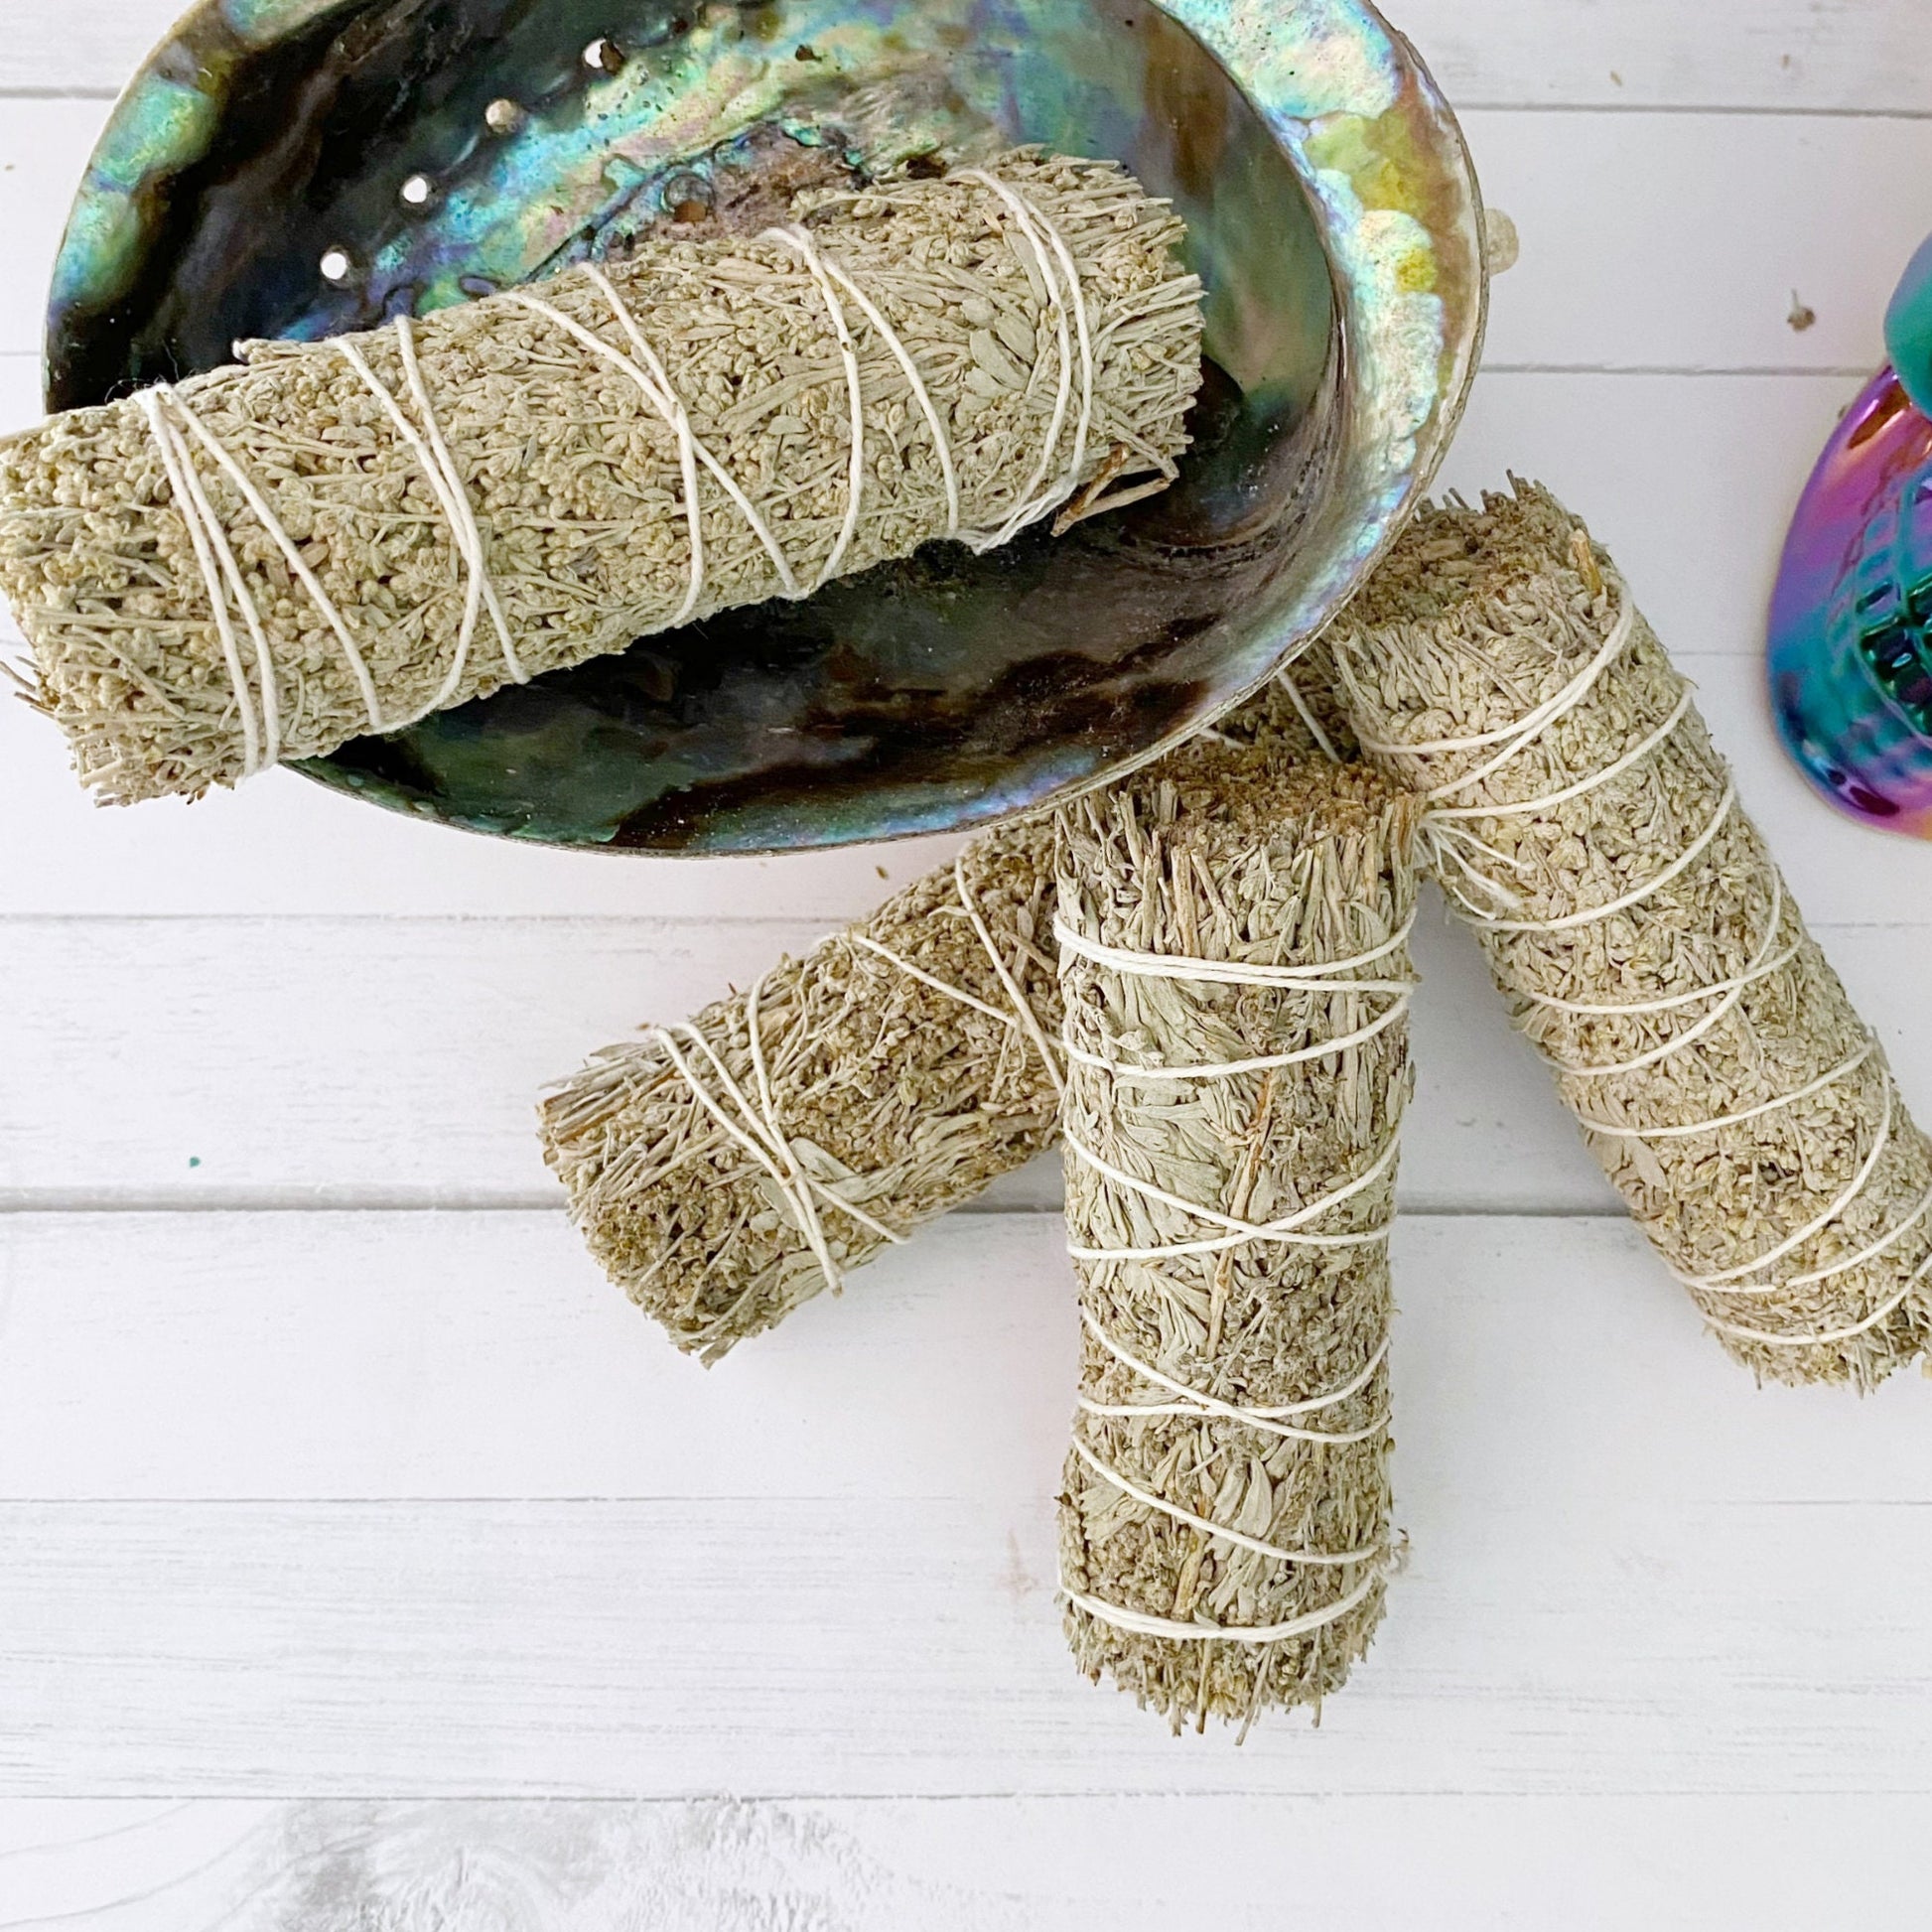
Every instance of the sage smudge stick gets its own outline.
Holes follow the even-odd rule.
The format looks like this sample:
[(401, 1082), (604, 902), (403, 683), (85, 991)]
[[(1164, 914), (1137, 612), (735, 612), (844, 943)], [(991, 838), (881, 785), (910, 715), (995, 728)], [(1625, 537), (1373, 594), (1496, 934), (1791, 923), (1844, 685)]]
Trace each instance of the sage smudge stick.
[(542, 1120), (546, 1157), (569, 1190), (574, 1218), (596, 1259), (683, 1350), (715, 1363), (741, 1341), (766, 1330), (924, 1222), (962, 1204), (1050, 1146), (1058, 1133), (1057, 995), (1050, 928), (1052, 823), (1038, 818), (980, 839), (961, 859), (896, 897), (878, 915), (697, 1017), (602, 1054), (547, 1101)]
[(1461, 917), (1477, 933), (1518, 1024), (1548, 1058), (1598, 1159), (1723, 1344), (1762, 1378), (1873, 1385), (1920, 1354), (1932, 1329), (1932, 1149), (1910, 1116), (1880, 1047), (1810, 934), (1691, 698), (1609, 559), (1549, 493), (1521, 484), (1515, 494), (1425, 514), (1332, 634), (1347, 704), (1374, 762), (1428, 801), (1439, 873)]
[(1412, 803), (1363, 768), (1286, 764), (1270, 751), (1204, 747), (1166, 771), (1072, 805), (1062, 813), (1059, 931), (1068, 1068), (1065, 1125), (1069, 1233), (1081, 1281), (1082, 1394), (1060, 1517), (1067, 1631), (1078, 1664), (1181, 1725), (1318, 1704), (1344, 1682), (1379, 1627), (1391, 1560), (1389, 1254), (1401, 1125), (1412, 1087), (1407, 1021), (1413, 975), (1407, 944), (1416, 914)]
[(955, 177), (831, 198), (795, 224), (742, 239), (644, 239), (631, 257), (332, 344), (255, 344), (245, 364), (69, 415), (0, 444), (0, 583), (33, 649), (34, 701), (67, 733), (80, 777), (107, 803), (207, 791), (288, 759), (308, 759), (731, 607), (795, 596), (948, 536), (989, 549), (1059, 510), (1061, 525), (1167, 486), (1187, 441), (1183, 420), (1200, 382), (1201, 288), (1176, 261), (1182, 223), (1114, 165), (1021, 152)]
[[(1061, 1009), (1051, 922), (1054, 832), (1050, 815), (988, 835), (852, 931), (827, 940), (802, 961), (782, 961), (752, 993), (715, 1004), (688, 1027), (661, 1029), (600, 1054), (549, 1098), (541, 1120), (546, 1157), (567, 1187), (575, 1220), (596, 1260), (685, 1350), (715, 1361), (845, 1279), (925, 1221), (968, 1203), (1058, 1140)], [(1272, 685), (1214, 734), (1230, 744), (1266, 737), (1277, 761), (1313, 758), (1345, 731), (1322, 674)]]

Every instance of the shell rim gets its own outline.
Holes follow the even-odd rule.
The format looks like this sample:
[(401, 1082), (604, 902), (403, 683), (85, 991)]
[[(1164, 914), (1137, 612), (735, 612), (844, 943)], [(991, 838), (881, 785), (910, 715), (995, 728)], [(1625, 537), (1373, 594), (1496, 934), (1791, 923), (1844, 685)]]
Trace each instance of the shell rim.
[[(1352, 407), (1357, 399), (1359, 297), (1338, 259), (1340, 241), (1365, 232), (1367, 210), (1358, 204), (1351, 224), (1315, 187), (1305, 145), (1313, 129), (1350, 119), (1374, 126), (1403, 115), (1406, 100), (1428, 191), (1457, 207), (1463, 233), (1420, 222), (1436, 263), (1457, 237), (1467, 242), (1467, 300), (1460, 306), (1436, 295), (1445, 315), (1429, 406), (1408, 426), (1414, 453), (1397, 493), (1364, 521), (1363, 536), (1345, 569), (1331, 569), (1324, 613), (1298, 637), (1286, 638), (1265, 671), (1144, 751), (1060, 785), (1047, 797), (978, 816), (965, 808), (944, 828), (916, 825), (851, 840), (736, 847), (728, 854), (693, 848), (640, 849), (586, 842), (555, 848), (613, 858), (752, 859), (898, 844), (947, 834), (976, 836), (1028, 820), (1121, 782), (1166, 758), (1250, 701), (1316, 643), (1399, 540), (1442, 469), (1464, 415), (1481, 363), (1489, 320), (1490, 281), (1482, 191), (1465, 132), (1421, 56), (1370, 0), (1285, 0), (1311, 45), (1343, 45), (1362, 54), (1361, 70), (1343, 72), (1321, 111), (1299, 117), (1259, 96), (1239, 40), (1245, 31), (1264, 49), (1287, 38), (1282, 0), (1149, 0), (1204, 46), (1267, 124), (1302, 182), (1336, 288), (1339, 386)], [(118, 131), (140, 84), (190, 24), (218, 11), (244, 42), (270, 44), (282, 33), (312, 24), (354, 0), (258, 0), (237, 23), (228, 0), (195, 0), (151, 52), (117, 96), (71, 206), (57, 258), (56, 287), (88, 206), (93, 160)], [(509, 845), (547, 844), (447, 818), (428, 821)], [(286, 767), (318, 785), (355, 799), (351, 788), (297, 763)], [(43, 394), (47, 390), (58, 312), (51, 307), (42, 355)], [(1394, 99), (1377, 101), (1371, 77), (1379, 71), (1394, 77)], [(362, 797), (403, 817), (423, 818), (406, 805)]]

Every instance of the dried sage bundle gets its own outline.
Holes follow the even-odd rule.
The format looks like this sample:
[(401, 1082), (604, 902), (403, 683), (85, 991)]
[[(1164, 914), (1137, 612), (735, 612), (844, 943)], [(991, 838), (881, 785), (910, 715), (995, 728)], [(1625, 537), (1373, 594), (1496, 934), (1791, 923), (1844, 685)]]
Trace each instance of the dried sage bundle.
[(1908, 1113), (1881, 1049), (1813, 939), (1679, 677), (1605, 554), (1546, 491), (1519, 484), (1515, 494), (1426, 514), (1333, 633), (1346, 698), (1365, 748), (1381, 767), (1428, 800), (1439, 877), (1483, 945), (1518, 1023), (1547, 1057), (1605, 1170), (1726, 1348), (1763, 1378), (1873, 1385), (1923, 1351), (1932, 1305), (1932, 1150)]
[(1183, 420), (1200, 382), (1201, 289), (1175, 256), (1183, 225), (1115, 165), (1017, 152), (981, 170), (827, 201), (801, 223), (750, 238), (644, 240), (631, 258), (331, 344), (257, 345), (242, 365), (61, 418), (0, 445), (0, 583), (33, 649), (38, 704), (68, 734), (80, 778), (109, 803), (204, 792), (287, 759), (310, 758), (730, 607), (796, 596), (947, 536), (990, 549), (1059, 510), (1061, 525), (1167, 486), (1187, 440)]
[[(962, 859), (892, 900), (875, 918), (776, 968), (753, 993), (717, 1003), (689, 1027), (663, 1030), (600, 1055), (547, 1101), (541, 1122), (547, 1158), (568, 1188), (574, 1217), (596, 1259), (682, 1348), (712, 1361), (778, 1322), (926, 1221), (969, 1202), (1058, 1139), (1061, 1011), (1050, 919), (1055, 832), (1048, 817), (985, 836)], [(1279, 760), (1312, 756), (1344, 731), (1324, 676), (1272, 685), (1216, 734), (1230, 743), (1265, 736)]]
[(873, 918), (697, 1017), (602, 1054), (550, 1098), (541, 1118), (546, 1157), (569, 1190), (573, 1217), (598, 1262), (682, 1349), (711, 1363), (778, 1322), (922, 1223), (962, 1204), (1050, 1146), (1059, 1129), (1058, 1003), (1050, 929), (1052, 823), (1039, 817), (981, 838), (958, 862), (899, 895)]
[(1378, 1629), (1391, 1560), (1389, 1254), (1401, 1126), (1412, 1088), (1407, 1018), (1413, 979), (1407, 944), (1416, 917), (1415, 806), (1365, 768), (1286, 764), (1270, 751), (1204, 748), (1181, 765), (1070, 806), (1062, 814), (1059, 928), (1068, 1065), (1065, 1125), (1069, 1230), (1082, 1284), (1082, 1395), (1060, 1517), (1067, 1631), (1077, 1662), (1181, 1725), (1214, 1717), (1250, 1724), (1264, 1709), (1313, 1706), (1342, 1685)]

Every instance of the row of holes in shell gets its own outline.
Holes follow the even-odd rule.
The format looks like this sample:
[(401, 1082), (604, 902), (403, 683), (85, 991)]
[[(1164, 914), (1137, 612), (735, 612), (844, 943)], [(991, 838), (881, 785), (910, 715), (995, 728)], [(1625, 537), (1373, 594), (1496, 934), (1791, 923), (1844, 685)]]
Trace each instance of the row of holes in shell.
[[(602, 35), (583, 50), (582, 64), (590, 72), (614, 76), (623, 71), (627, 58), (618, 41)], [(484, 123), (490, 134), (504, 138), (519, 132), (527, 120), (527, 110), (518, 102), (506, 97), (493, 100), (484, 111)], [(339, 243), (325, 251), (319, 265), (323, 279), (334, 286), (346, 287), (357, 274), (357, 263), (351, 251)], [(430, 176), (420, 173), (409, 176), (400, 186), (399, 199), (411, 210), (427, 208), (436, 198), (437, 184)]]

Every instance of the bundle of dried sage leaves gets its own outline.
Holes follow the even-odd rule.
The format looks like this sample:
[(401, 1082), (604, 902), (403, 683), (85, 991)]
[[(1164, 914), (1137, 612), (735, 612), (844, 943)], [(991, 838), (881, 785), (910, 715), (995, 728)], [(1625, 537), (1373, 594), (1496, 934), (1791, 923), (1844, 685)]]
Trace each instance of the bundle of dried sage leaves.
[(948, 536), (990, 549), (1058, 511), (1061, 524), (1166, 486), (1188, 440), (1183, 422), (1200, 382), (1201, 285), (1176, 259), (1183, 224), (1115, 165), (1024, 151), (939, 181), (909, 181), (826, 201), (797, 223), (740, 239), (645, 238), (632, 257), (328, 344), (256, 344), (245, 364), (64, 417), (0, 443), (0, 583), (32, 647), (37, 703), (67, 733), (80, 777), (107, 803), (206, 792), (286, 760), (311, 758), (731, 607), (795, 596)]
[(1069, 1073), (1065, 1130), (1069, 1235), (1081, 1283), (1083, 1357), (1079, 1413), (1061, 1507), (1062, 1578), (1074, 1656), (1179, 1725), (1319, 1703), (1344, 1682), (1379, 1626), (1392, 1555), (1389, 1351), (1393, 1311), (1389, 1260), (1401, 1127), (1412, 1089), (1407, 1019), (1414, 977), (1407, 946), (1416, 915), (1413, 803), (1362, 768), (1288, 764), (1276, 751), (1205, 747), (1167, 770), (1072, 805), (1062, 813), (1059, 921)]
[(1374, 762), (1427, 802), (1438, 874), (1459, 914), (1479, 939), (1519, 1025), (1545, 1054), (1605, 1170), (1725, 1346), (1764, 1379), (1874, 1384), (1921, 1355), (1932, 1335), (1932, 1146), (1913, 1121), (1880, 1046), (1817, 945), (1678, 674), (1606, 554), (1547, 491), (1521, 484), (1514, 493), (1426, 513), (1337, 627), (1333, 641), (1350, 715)]

